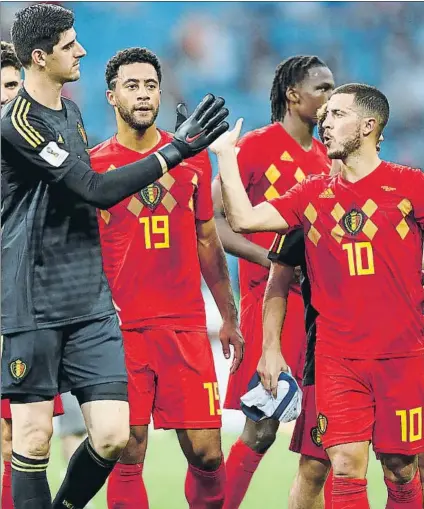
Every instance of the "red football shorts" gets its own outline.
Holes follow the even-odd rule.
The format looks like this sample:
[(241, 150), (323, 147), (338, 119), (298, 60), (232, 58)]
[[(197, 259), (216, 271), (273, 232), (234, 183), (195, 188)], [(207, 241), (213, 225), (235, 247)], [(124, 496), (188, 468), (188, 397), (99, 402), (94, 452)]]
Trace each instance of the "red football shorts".
[(315, 398), (315, 386), (311, 385), (302, 388), (303, 395), (302, 402), (302, 410), (300, 415), (296, 421), (289, 449), (294, 452), (312, 457), (316, 459), (329, 460), (329, 459), (322, 445), (322, 438), (317, 425), (317, 416)]
[(125, 357), (128, 374), (128, 394), (130, 410), (130, 425), (148, 425), (152, 414), (155, 428), (174, 429), (201, 429), (221, 427), (221, 413), (218, 386), (211, 347), (206, 333), (178, 331), (163, 329), (142, 329), (138, 330), (123, 331)]
[[(240, 410), (240, 397), (246, 393), (248, 384), (255, 373), (262, 353), (263, 334), (262, 329), (262, 317), (263, 293), (251, 291), (241, 300), (241, 311), (240, 328), (245, 341), (245, 349), (243, 361), (235, 374), (230, 375), (224, 404), (224, 408)], [(282, 333), (283, 355), (293, 374), (298, 380), (302, 380), (304, 360), (304, 352), (306, 348), (306, 336), (304, 322), (304, 307), (302, 297), (298, 294), (290, 292), (288, 299), (287, 312)]]
[[(1, 402), (1, 417), (7, 419), (11, 419), (12, 417), (11, 413), (10, 400), (8, 399), (2, 399)], [(59, 394), (57, 394), (54, 398), (54, 414), (52, 415), (56, 416), (63, 415), (64, 411), (61, 398)]]
[(414, 455), (424, 451), (423, 424), (424, 389), (424, 356), (375, 360), (354, 360), (316, 355), (316, 399), (318, 416), (317, 426), (322, 436), (324, 448), (351, 442), (372, 441), (375, 453), (384, 453)]

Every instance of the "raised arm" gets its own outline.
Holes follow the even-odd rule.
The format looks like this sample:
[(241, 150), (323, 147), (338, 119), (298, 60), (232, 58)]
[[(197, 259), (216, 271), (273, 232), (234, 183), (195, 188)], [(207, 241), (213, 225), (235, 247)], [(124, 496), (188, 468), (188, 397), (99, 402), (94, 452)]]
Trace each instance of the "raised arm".
[(25, 161), (28, 161), (37, 167), (40, 179), (52, 184), (61, 184), (75, 193), (83, 200), (101, 209), (108, 208), (152, 183), (184, 159), (195, 155), (204, 149), (220, 135), (228, 129), (228, 124), (222, 120), (228, 115), (228, 110), (223, 108), (224, 100), (220, 98), (216, 99), (209, 93), (197, 107), (191, 116), (183, 123), (175, 134), (173, 141), (145, 159), (130, 164), (104, 174), (99, 174), (93, 171), (90, 166), (78, 158), (77, 154), (72, 154), (57, 145), (55, 133), (39, 119), (29, 117), (25, 120), (30, 124), (32, 137), (27, 134), (28, 130), (19, 118), (14, 118), (14, 113), (2, 122), (2, 154), (5, 159), (12, 158), (22, 161), (21, 168), (25, 171)]
[(282, 231), (287, 229), (289, 225), (276, 209), (275, 207), (268, 202), (264, 202), (254, 207), (252, 206), (245, 190), (240, 176), (235, 149), (236, 143), (241, 130), (242, 120), (239, 118), (234, 129), (219, 138), (210, 146), (211, 150), (217, 155), (218, 165), (220, 174), (222, 197), (225, 213), (229, 224), (233, 230), (238, 233), (247, 233), (263, 231)]

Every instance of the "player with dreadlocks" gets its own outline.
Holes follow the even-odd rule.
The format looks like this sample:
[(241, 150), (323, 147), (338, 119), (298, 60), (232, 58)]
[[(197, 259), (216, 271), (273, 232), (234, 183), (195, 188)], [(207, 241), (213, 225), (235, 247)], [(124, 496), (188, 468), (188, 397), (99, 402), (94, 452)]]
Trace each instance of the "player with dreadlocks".
[[(327, 100), (334, 87), (333, 74), (317, 56), (294, 56), (280, 63), (276, 69), (270, 96), (271, 104), (271, 124), (248, 133), (238, 143), (238, 164), (242, 181), (251, 201), (255, 205), (281, 195), (308, 175), (314, 173), (328, 172), (330, 165), (324, 146), (312, 136), (317, 120), (317, 111)], [(274, 233), (258, 233), (246, 235), (234, 233), (226, 221), (220, 191), (220, 181), (216, 179), (213, 185), (214, 204), (218, 230), (226, 252), (239, 257), (239, 272), (241, 308), (241, 328), (245, 341), (245, 359), (238, 372), (230, 376), (224, 408), (240, 410), (240, 397), (247, 392), (247, 386), (257, 368), (262, 350), (262, 307), (270, 266), (267, 252), (274, 239)], [(268, 419), (257, 422), (248, 419), (240, 437), (231, 449), (227, 462), (227, 487), (225, 509), (237, 509), (244, 497), (252, 477), (265, 453), (274, 442), (279, 425), (279, 421)], [(295, 431), (290, 449), (301, 453), (299, 472), (293, 487), (289, 504), (290, 509), (312, 508), (316, 509), (323, 506), (322, 490), (328, 471), (322, 460), (327, 459), (321, 447), (313, 443), (309, 429), (301, 425)], [(302, 376), (304, 352), (306, 343), (303, 313), (303, 305), (298, 282), (293, 279), (288, 297), (288, 310), (281, 339), (281, 348), (294, 376), (299, 380)], [(280, 320), (283, 311), (280, 306), (275, 306), (275, 300), (265, 296), (264, 314), (271, 314), (274, 321)], [(311, 427), (317, 425), (313, 417), (311, 421)], [(304, 424), (303, 414), (298, 421)]]

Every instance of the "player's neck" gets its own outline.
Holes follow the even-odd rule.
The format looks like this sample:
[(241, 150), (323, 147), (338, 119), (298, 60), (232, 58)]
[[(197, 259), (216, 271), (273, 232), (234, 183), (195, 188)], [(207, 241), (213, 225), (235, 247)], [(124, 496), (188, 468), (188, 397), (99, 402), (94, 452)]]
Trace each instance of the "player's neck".
[(312, 148), (313, 136), (313, 126), (306, 123), (302, 121), (299, 117), (292, 114), (288, 111), (285, 116), (281, 123), (283, 127), (290, 136), (301, 146), (303, 150), (308, 151)]
[(24, 87), (28, 94), (36, 101), (40, 104), (50, 109), (58, 111), (62, 109), (61, 94), (63, 86), (62, 84), (52, 81), (43, 73), (27, 71), (25, 74)]
[(127, 123), (123, 125), (118, 125), (117, 139), (118, 143), (131, 150), (142, 153), (150, 152), (159, 142), (161, 138), (159, 131), (157, 129), (155, 123), (144, 131), (138, 131), (131, 128)]
[(341, 171), (341, 173), (344, 179), (352, 183), (357, 182), (371, 173), (380, 165), (381, 161), (376, 150), (370, 151), (359, 150), (352, 154), (343, 161), (344, 165)]

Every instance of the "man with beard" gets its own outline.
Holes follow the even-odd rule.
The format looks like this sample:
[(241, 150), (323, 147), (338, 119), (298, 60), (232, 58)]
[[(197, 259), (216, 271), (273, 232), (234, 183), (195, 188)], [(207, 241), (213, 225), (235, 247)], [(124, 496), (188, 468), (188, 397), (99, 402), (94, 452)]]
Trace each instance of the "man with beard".
[[(332, 509), (369, 509), (366, 475), (370, 441), (381, 460), (388, 493), (387, 509), (422, 509), (422, 493), (416, 456), (424, 451), (423, 422), (424, 383), (423, 292), (420, 280), (424, 218), (424, 175), (422, 171), (379, 160), (377, 148), (378, 140), (389, 118), (389, 105), (386, 97), (376, 88), (361, 84), (348, 84), (337, 88), (328, 102), (323, 137), (330, 159), (341, 159), (343, 166), (336, 176), (313, 176), (275, 200), (252, 207), (245, 192), (238, 170), (235, 148), (241, 125), (217, 141), (213, 149), (218, 154), (225, 210), (231, 227), (240, 232), (267, 231), (285, 232), (289, 227), (303, 227), (307, 267), (311, 284), (312, 304), (317, 311), (316, 380), (317, 430), (333, 467)], [(275, 390), (274, 378), (265, 388)]]
[[(229, 359), (231, 343), (235, 351), (232, 372), (237, 369), (242, 359), (243, 346), (224, 253), (216, 231), (211, 198), (211, 168), (207, 152), (202, 152), (144, 189), (106, 211), (98, 212), (104, 265), (121, 323), (128, 374), (131, 434), (130, 439), (110, 478), (108, 486), (108, 509), (148, 509), (148, 500), (142, 477), (142, 471), (147, 444), (148, 426), (152, 414), (155, 428), (175, 429), (183, 452), (188, 462), (185, 493), (190, 508), (221, 508), (224, 500), (226, 474), (221, 448), (221, 414), (217, 381), (211, 348), (206, 331), (205, 309), (201, 291), (202, 274), (217, 304), (223, 320), (220, 336), (225, 357)], [(139, 161), (174, 139), (172, 135), (157, 128), (155, 123), (160, 104), (161, 65), (156, 55), (144, 48), (131, 48), (119, 52), (108, 62), (106, 70), (107, 98), (116, 113), (117, 134), (94, 148), (90, 154), (92, 167), (101, 174), (121, 165)]]
[[(80, 78), (80, 60), (87, 54), (75, 35), (73, 12), (58, 5), (42, 3), (27, 6), (17, 12), (11, 31), (15, 52), (24, 69), (25, 75), (23, 86), (14, 99), (2, 109), (1, 129), (2, 183), (2, 273), (1, 298), (3, 344), (1, 377), (3, 397), (10, 399), (12, 414), (12, 495), (16, 509), (81, 508), (99, 491), (115, 464), (129, 437), (126, 369), (121, 334), (109, 287), (103, 269), (96, 207), (108, 208), (153, 182), (183, 160), (198, 153), (229, 126), (222, 119), (229, 111), (222, 109), (224, 101), (209, 95), (180, 127), (171, 143), (149, 157), (102, 176), (91, 170), (87, 151), (88, 143), (81, 114), (76, 104), (61, 96), (63, 85)], [(65, 478), (52, 504), (47, 472), (52, 432), (53, 398), (58, 391), (71, 390), (80, 403), (89, 437), (80, 445), (71, 458)]]

